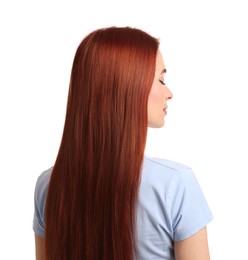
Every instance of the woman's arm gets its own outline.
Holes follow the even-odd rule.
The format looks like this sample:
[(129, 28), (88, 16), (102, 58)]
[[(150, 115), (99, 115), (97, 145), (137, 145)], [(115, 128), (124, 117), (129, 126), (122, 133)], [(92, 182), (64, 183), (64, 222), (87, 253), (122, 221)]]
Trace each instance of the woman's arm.
[(207, 231), (205, 227), (198, 232), (192, 236), (187, 239), (177, 242), (176, 241), (174, 245), (175, 255), (175, 259), (178, 260), (210, 260), (207, 237)]
[(45, 251), (44, 253), (45, 246), (44, 239), (40, 237), (35, 234), (35, 242), (36, 256), (36, 260), (44, 260), (45, 258)]

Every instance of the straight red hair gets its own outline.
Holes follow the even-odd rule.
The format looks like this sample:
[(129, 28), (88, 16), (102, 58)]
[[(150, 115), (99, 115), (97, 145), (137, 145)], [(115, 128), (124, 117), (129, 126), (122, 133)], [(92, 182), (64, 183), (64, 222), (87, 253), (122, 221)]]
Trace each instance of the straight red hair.
[(155, 72), (156, 56), (159, 44), (157, 40), (141, 30), (126, 27), (122, 28), (111, 27), (97, 30), (88, 35), (81, 43), (76, 52), (72, 68), (64, 130), (60, 147), (50, 180), (46, 204), (45, 252), (47, 260), (113, 260), (131, 260), (137, 256), (135, 238), (137, 197), (138, 193), (147, 134), (148, 119), (147, 114), (147, 102)]

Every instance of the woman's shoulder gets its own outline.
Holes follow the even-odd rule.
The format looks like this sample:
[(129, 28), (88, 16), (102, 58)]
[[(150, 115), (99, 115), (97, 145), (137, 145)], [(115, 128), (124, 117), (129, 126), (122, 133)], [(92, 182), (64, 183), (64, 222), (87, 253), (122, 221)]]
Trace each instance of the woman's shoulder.
[(52, 167), (47, 170), (41, 173), (37, 180), (35, 188), (34, 199), (34, 205), (35, 209), (34, 216), (33, 225), (33, 229), (38, 236), (40, 237), (44, 237), (45, 221), (45, 205), (48, 188), (51, 174), (52, 170)]
[(158, 158), (154, 158), (147, 156), (145, 156), (142, 169), (141, 182), (141, 186), (145, 187), (145, 189), (150, 189), (159, 191), (163, 193), (166, 191), (172, 193), (177, 193), (177, 190), (185, 190), (198, 188), (199, 185), (196, 177), (193, 171), (189, 166), (173, 161), (165, 159)]
[(40, 200), (44, 200), (47, 192), (50, 179), (51, 175), (51, 174), (53, 167), (50, 168), (42, 172), (39, 176), (37, 180), (35, 188), (35, 192), (36, 198)]
[(164, 170), (166, 169), (166, 170), (179, 172), (183, 172), (183, 171), (191, 169), (190, 167), (181, 163), (170, 160), (159, 158), (151, 157), (147, 155), (145, 155), (144, 160), (144, 164), (147, 165), (152, 166), (150, 167), (160, 168)]
[(169, 224), (172, 228), (173, 240), (176, 241), (182, 240), (197, 232), (212, 220), (212, 215), (200, 186), (194, 173), (191, 168), (183, 164), (163, 159), (147, 157), (146, 155), (143, 165), (143, 170), (141, 179), (140, 200), (143, 205), (149, 205), (148, 210), (156, 204), (158, 208), (162, 208), (164, 215), (169, 216)]
[(46, 185), (48, 184), (50, 179), (53, 167), (50, 167), (50, 168), (42, 172), (39, 176), (37, 182), (38, 180), (38, 183)]
[(167, 184), (169, 180), (178, 181), (182, 180), (181, 181), (186, 178), (191, 178), (193, 174), (194, 176), (192, 169), (188, 166), (181, 163), (170, 160), (158, 158), (150, 157), (146, 155), (144, 158), (142, 175), (146, 178), (150, 179), (156, 182), (166, 181)]

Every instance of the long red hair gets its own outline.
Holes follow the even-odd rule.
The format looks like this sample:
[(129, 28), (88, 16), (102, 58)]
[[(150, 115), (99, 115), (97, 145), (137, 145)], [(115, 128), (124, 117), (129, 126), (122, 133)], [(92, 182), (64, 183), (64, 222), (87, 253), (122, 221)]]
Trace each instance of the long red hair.
[(136, 252), (135, 240), (137, 196), (138, 192), (147, 133), (148, 120), (147, 115), (147, 102), (155, 72), (156, 56), (159, 44), (157, 40), (141, 30), (126, 27), (122, 28), (111, 27), (97, 30), (89, 34), (81, 43), (76, 52), (72, 68), (64, 130), (60, 147), (50, 180), (46, 204), (45, 250), (47, 260), (113, 260), (129, 260), (134, 259)]

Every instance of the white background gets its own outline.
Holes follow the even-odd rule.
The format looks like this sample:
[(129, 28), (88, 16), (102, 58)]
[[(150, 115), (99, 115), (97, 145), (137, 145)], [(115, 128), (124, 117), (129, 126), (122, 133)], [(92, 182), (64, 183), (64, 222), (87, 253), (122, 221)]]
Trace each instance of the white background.
[(213, 0), (209, 1), (169, 1), (165, 0), (149, 1), (57, 1), (4, 1), (0, 5), (0, 114), (1, 130), (0, 139), (0, 227), (1, 241), (0, 259), (34, 259), (34, 246), (32, 226), (33, 208), (33, 195), (36, 179), (41, 172), (53, 165), (58, 149), (63, 127), (71, 66), (76, 48), (84, 36), (93, 29), (113, 25), (138, 27), (161, 39), (161, 49), (168, 72), (165, 81), (175, 96), (169, 103), (165, 127), (161, 129), (149, 129), (146, 153), (152, 156), (157, 156), (181, 162), (192, 167), (204, 192), (214, 216), (214, 220), (208, 227), (210, 249), (213, 260), (221, 260), (248, 259), (247, 241), (248, 227), (248, 218), (247, 205), (248, 191), (246, 179), (248, 172), (247, 160), (248, 138), (247, 114), (248, 62), (248, 11), (245, 1), (238, 0), (228, 1)]

